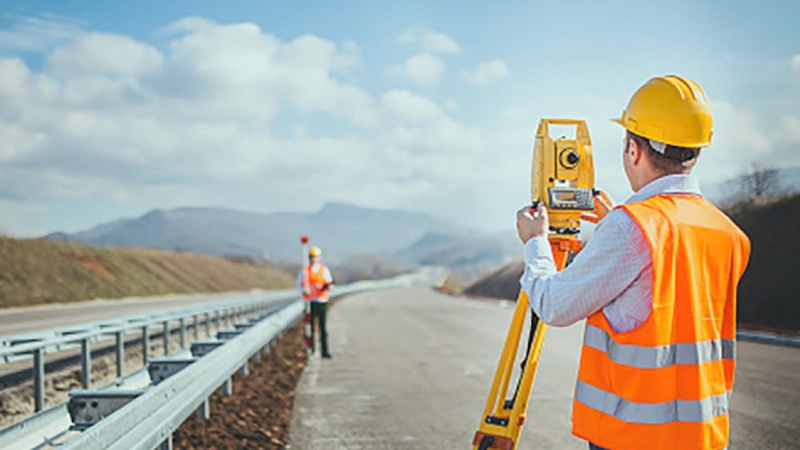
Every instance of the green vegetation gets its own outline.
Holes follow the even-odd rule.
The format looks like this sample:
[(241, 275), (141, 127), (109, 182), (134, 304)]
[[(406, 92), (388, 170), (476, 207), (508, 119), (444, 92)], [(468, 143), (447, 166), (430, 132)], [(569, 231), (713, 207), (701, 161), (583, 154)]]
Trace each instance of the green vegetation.
[(113, 298), (174, 293), (215, 292), (256, 288), (273, 289), (293, 287), (293, 276), (275, 268), (204, 255), (135, 248), (118, 249), (87, 246), (75, 243), (33, 239), (16, 239), (0, 236), (0, 307), (24, 306), (85, 300), (96, 298)]

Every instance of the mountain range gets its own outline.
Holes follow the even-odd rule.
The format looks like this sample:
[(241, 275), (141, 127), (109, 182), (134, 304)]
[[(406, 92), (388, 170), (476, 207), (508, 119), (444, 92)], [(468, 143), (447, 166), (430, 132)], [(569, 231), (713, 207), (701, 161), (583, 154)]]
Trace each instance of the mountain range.
[(154, 210), (138, 218), (118, 220), (72, 234), (54, 233), (45, 238), (76, 241), (103, 246), (133, 246), (225, 256), (247, 257), (255, 260), (286, 261), (290, 262), (300, 260), (299, 236), (309, 235), (313, 244), (322, 247), (329, 262), (342, 262), (356, 255), (372, 255), (389, 260), (412, 264), (445, 265), (458, 268), (482, 269), (495, 267), (520, 251), (512, 233), (490, 234), (467, 229), (423, 213), (361, 207), (343, 203), (328, 203), (314, 213), (279, 212), (267, 214), (215, 208), (181, 208), (169, 210)]

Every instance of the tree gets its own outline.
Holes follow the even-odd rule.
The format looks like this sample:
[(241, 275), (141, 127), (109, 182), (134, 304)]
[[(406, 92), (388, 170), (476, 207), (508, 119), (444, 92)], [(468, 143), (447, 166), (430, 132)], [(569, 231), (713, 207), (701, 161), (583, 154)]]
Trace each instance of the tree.
[(731, 194), (723, 208), (733, 213), (749, 210), (753, 206), (781, 198), (787, 194), (787, 190), (782, 185), (779, 174), (779, 169), (758, 163), (752, 163), (749, 169), (739, 176), (728, 182)]
[(780, 183), (779, 172), (777, 168), (762, 165), (758, 163), (753, 163), (749, 172), (741, 176), (741, 187), (746, 195), (746, 197), (758, 199), (764, 199), (779, 196), (784, 193)]

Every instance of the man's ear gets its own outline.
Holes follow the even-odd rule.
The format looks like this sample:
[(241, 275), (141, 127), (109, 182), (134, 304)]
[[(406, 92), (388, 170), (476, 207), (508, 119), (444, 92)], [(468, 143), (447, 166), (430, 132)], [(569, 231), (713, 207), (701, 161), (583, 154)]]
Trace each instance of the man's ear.
[(632, 165), (637, 165), (640, 163), (641, 159), (644, 155), (644, 150), (635, 139), (629, 139), (628, 144), (628, 148), (627, 150), (630, 154), (631, 161)]

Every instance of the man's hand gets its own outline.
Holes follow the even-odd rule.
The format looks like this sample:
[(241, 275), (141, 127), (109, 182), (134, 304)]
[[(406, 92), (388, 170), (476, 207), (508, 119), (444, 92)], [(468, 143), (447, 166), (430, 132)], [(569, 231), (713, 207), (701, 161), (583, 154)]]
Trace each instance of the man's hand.
[(593, 199), (595, 208), (592, 212), (587, 212), (581, 213), (581, 219), (589, 222), (596, 223), (603, 219), (614, 206), (613, 202), (604, 191), (599, 191), (599, 194), (595, 195)]
[(546, 208), (543, 203), (539, 203), (538, 207), (534, 209), (529, 206), (524, 207), (517, 212), (517, 221), (516, 223), (518, 234), (524, 244), (533, 237), (547, 236), (549, 229), (549, 221)]

